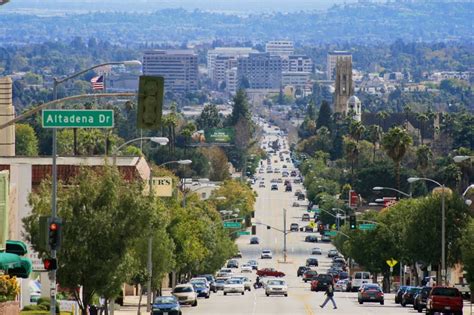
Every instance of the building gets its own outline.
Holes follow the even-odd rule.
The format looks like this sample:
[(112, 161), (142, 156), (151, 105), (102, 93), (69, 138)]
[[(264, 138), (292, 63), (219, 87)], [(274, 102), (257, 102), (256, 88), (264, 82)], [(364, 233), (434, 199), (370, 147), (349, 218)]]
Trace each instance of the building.
[(346, 58), (342, 58), (337, 60), (336, 71), (335, 98), (334, 111), (336, 113), (345, 113), (347, 110), (347, 106), (349, 98), (354, 94), (354, 90), (352, 78), (352, 63), (350, 59)]
[(282, 40), (280, 41), (271, 41), (267, 43), (266, 44), (266, 52), (273, 56), (287, 57), (294, 54), (294, 45), (292, 41), (286, 41)]
[(238, 59), (237, 74), (238, 74), (239, 82), (247, 81), (250, 89), (279, 89), (281, 85), (282, 65), (282, 59), (278, 56), (270, 55), (270, 53), (250, 53), (248, 57), (243, 57)]
[(233, 95), (237, 92), (239, 85), (238, 72), (237, 67), (233, 67), (233, 68), (227, 70), (226, 73), (226, 89), (229, 93)]
[(304, 55), (292, 55), (285, 58), (283, 58), (283, 67), (282, 65), (283, 71), (294, 72), (301, 72), (312, 73), (313, 71), (313, 63), (312, 59), (308, 56)]
[(334, 52), (329, 52), (327, 56), (327, 65), (326, 69), (327, 73), (326, 73), (328, 81), (329, 80), (335, 80), (336, 75), (335, 71), (336, 65), (338, 60), (344, 59), (348, 59), (352, 64), (352, 56), (350, 52), (346, 51), (332, 51)]
[(242, 57), (248, 56), (249, 53), (254, 53), (258, 51), (248, 47), (219, 47), (208, 51), (207, 58), (207, 63), (209, 76), (213, 83), (218, 86), (226, 80), (226, 71), (234, 67), (237, 67), (237, 58)]
[(191, 50), (153, 50), (144, 52), (143, 61), (143, 75), (150, 75), (163, 76), (165, 80), (165, 92), (170, 91), (180, 93), (185, 93), (190, 91), (194, 91), (198, 89), (198, 66), (197, 55)]
[(311, 86), (310, 77), (311, 74), (308, 72), (282, 72), (282, 86), (288, 86), (290, 85), (295, 87), (296, 88), (305, 89), (308, 85)]
[(107, 92), (134, 92), (138, 90), (139, 75), (135, 74), (125, 73), (119, 73), (115, 74), (111, 74), (106, 77), (106, 86)]
[(348, 99), (345, 114), (348, 115), (352, 115), (352, 119), (357, 120), (355, 121), (361, 122), (362, 117), (361, 102), (357, 96), (353, 95)]
[[(12, 80), (8, 77), (2, 77), (0, 80), (0, 125), (6, 123), (11, 120), (15, 118), (15, 111), (12, 102)], [(13, 124), (0, 130), (0, 156), (15, 156), (15, 125)]]

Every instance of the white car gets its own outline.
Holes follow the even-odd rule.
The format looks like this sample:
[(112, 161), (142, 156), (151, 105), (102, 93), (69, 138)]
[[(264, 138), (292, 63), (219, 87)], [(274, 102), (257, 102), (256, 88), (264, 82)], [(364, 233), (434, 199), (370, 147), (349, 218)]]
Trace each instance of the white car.
[(230, 276), (232, 273), (232, 269), (230, 268), (221, 268), (217, 273), (217, 277), (221, 277)]
[(192, 306), (197, 306), (197, 295), (192, 284), (188, 283), (186, 284), (181, 284), (176, 286), (173, 290), (172, 295), (176, 297), (178, 300), (180, 304), (189, 304)]
[(265, 291), (266, 296), (275, 295), (284, 295), (286, 298), (288, 295), (288, 288), (286, 282), (286, 281), (279, 279), (273, 279), (266, 282)]
[(338, 280), (335, 285), (334, 287), (335, 291), (337, 291), (346, 292), (347, 290), (349, 279), (345, 279), (343, 280)]
[(245, 264), (241, 266), (241, 273), (252, 273), (252, 266)]
[(320, 248), (318, 247), (316, 247), (311, 250), (311, 255), (322, 255), (322, 252)]
[(244, 282), (239, 279), (232, 278), (228, 280), (227, 280), (224, 286), (223, 294), (226, 295), (229, 293), (240, 293), (243, 295), (244, 295), (245, 289)]
[(267, 249), (263, 249), (265, 250), (262, 250), (261, 255), (261, 259), (272, 259), (272, 251)]
[(243, 282), (245, 291), (246, 290), (251, 291), (252, 284), (253, 284), (251, 280), (248, 277), (244, 276), (234, 276), (230, 278), (233, 279), (237, 279)]

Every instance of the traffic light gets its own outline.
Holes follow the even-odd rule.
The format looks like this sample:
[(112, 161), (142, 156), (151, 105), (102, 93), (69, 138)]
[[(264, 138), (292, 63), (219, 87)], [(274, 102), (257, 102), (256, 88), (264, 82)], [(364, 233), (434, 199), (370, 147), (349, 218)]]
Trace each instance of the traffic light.
[(61, 232), (62, 224), (61, 219), (57, 218), (51, 218), (49, 222), (48, 229), (48, 242), (50, 249), (51, 250), (55, 250), (59, 249), (61, 241)]
[(57, 260), (54, 258), (47, 258), (43, 260), (44, 269), (48, 271), (56, 270), (57, 268)]
[(137, 127), (143, 129), (158, 130), (160, 127), (162, 112), (164, 92), (164, 78), (157, 76), (140, 76), (139, 81), (138, 101), (137, 120)]
[(350, 222), (350, 229), (354, 230), (355, 229), (357, 228), (356, 216), (355, 215), (351, 215), (349, 219), (351, 220), (349, 220)]

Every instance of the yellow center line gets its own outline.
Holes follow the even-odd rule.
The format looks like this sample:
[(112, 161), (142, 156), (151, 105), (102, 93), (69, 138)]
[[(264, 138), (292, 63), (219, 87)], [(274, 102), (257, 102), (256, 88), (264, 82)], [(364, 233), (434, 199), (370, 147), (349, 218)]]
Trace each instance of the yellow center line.
[(298, 294), (297, 293), (296, 298), (304, 303), (305, 313), (308, 315), (315, 315), (314, 310), (313, 312), (312, 308), (311, 304), (307, 302), (308, 296), (307, 294), (301, 295), (303, 294)]

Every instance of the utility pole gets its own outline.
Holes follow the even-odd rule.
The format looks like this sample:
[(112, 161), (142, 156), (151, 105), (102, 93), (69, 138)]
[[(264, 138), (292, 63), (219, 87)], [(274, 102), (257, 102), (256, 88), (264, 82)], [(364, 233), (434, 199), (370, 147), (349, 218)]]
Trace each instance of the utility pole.
[(283, 209), (284, 219), (283, 221), (284, 227), (283, 231), (284, 235), (284, 246), (283, 250), (284, 258), (284, 263), (288, 262), (287, 261), (287, 238), (286, 221), (286, 217), (287, 213), (286, 209)]

